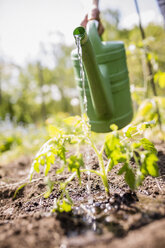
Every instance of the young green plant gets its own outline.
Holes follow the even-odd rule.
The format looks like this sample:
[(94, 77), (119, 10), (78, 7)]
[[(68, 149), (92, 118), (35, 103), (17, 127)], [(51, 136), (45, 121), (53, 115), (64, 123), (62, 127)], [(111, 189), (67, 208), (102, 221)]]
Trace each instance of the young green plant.
[[(157, 156), (157, 152), (153, 144), (148, 139), (140, 137), (145, 129), (151, 127), (154, 123), (145, 123), (135, 126), (130, 125), (126, 128), (122, 130), (117, 130), (117, 126), (113, 124), (111, 127), (112, 132), (106, 135), (104, 143), (100, 149), (97, 146), (94, 141), (87, 118), (85, 114), (82, 118), (78, 116), (74, 117), (70, 117), (65, 120), (66, 126), (73, 126), (73, 129), (69, 128), (69, 133), (53, 126), (49, 126), (49, 132), (52, 138), (45, 143), (37, 154), (31, 168), (30, 175), (30, 180), (32, 179), (34, 172), (39, 173), (42, 166), (44, 169), (44, 173), (47, 178), (47, 186), (48, 190), (45, 194), (46, 199), (50, 195), (55, 185), (59, 184), (59, 189), (61, 193), (59, 198), (55, 200), (53, 211), (70, 211), (72, 207), (73, 202), (69, 195), (68, 189), (69, 185), (74, 178), (77, 177), (81, 185), (81, 177), (82, 173), (93, 173), (101, 178), (107, 196), (109, 196), (110, 192), (108, 180), (108, 175), (114, 166), (118, 166), (118, 175), (123, 174), (126, 182), (132, 190), (136, 189), (142, 182), (147, 175), (158, 176)], [(83, 145), (88, 144), (95, 153), (98, 159), (99, 165), (98, 169), (95, 170), (91, 168), (85, 167), (84, 159), (83, 155), (80, 151), (80, 145)], [(58, 169), (55, 170), (55, 174), (63, 173), (66, 171), (67, 178), (64, 182), (52, 181), (48, 176), (49, 171), (54, 164), (58, 164)], [(71, 146), (75, 147), (76, 144), (76, 149), (74, 154), (69, 151)], [(134, 165), (130, 162), (134, 159)], [(104, 156), (108, 157), (105, 162)]]

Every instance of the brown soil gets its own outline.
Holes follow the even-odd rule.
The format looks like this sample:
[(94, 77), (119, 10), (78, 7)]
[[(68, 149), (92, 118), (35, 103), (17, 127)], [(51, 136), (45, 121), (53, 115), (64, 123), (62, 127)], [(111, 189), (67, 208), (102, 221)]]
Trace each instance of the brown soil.
[[(109, 177), (109, 183), (111, 191), (111, 197), (107, 200), (101, 181), (95, 176), (91, 175), (91, 189), (93, 197), (93, 204), (87, 193), (86, 187), (87, 181), (87, 175), (83, 176), (81, 188), (76, 178), (70, 186), (69, 192), (75, 204), (72, 213), (63, 213), (59, 214), (51, 212), (53, 204), (54, 198), (59, 196), (59, 191), (58, 187), (54, 190), (48, 199), (44, 199), (41, 194), (46, 190), (44, 182), (44, 178), (43, 174), (36, 175), (32, 182), (20, 191), (14, 201), (13, 196), (16, 189), (25, 182), (26, 183), (32, 159), (23, 157), (13, 163), (6, 165), (0, 165), (0, 248), (55, 248), (90, 247), (141, 248), (165, 248), (165, 237), (164, 233), (165, 227), (165, 143), (156, 145), (158, 150), (160, 177), (156, 178), (147, 177), (144, 182), (143, 186), (140, 187), (137, 192), (130, 192), (122, 177), (117, 176), (115, 167)], [(99, 165), (95, 155), (90, 150), (90, 158), (88, 162), (94, 169)], [(62, 181), (66, 177), (63, 175), (58, 175), (58, 180)], [(53, 168), (49, 176), (55, 177)]]

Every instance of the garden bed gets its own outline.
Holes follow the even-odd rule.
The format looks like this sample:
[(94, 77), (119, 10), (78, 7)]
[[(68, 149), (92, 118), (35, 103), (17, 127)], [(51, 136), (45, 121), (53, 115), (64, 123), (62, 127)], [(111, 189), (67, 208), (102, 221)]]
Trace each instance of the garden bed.
[[(15, 200), (13, 199), (14, 193), (17, 188), (27, 181), (32, 159), (28, 157), (23, 157), (18, 160), (6, 165), (0, 164), (0, 248), (21, 248), (25, 247), (36, 248), (49, 247), (54, 248), (59, 247), (63, 248), (82, 247), (112, 247), (119, 248), (130, 247), (161, 248), (165, 247), (165, 237), (164, 233), (165, 227), (165, 143), (155, 145), (158, 150), (159, 163), (158, 161), (160, 176), (157, 178), (147, 177), (141, 187), (134, 193), (130, 191), (122, 176), (118, 176), (115, 166), (108, 177), (111, 194), (109, 198), (106, 198), (103, 186), (99, 178), (95, 175), (91, 175), (91, 194), (88, 193), (87, 186), (88, 177), (85, 173), (82, 178), (82, 185), (80, 186), (77, 178), (70, 183), (69, 191), (70, 195), (73, 200), (75, 205), (71, 213), (52, 213), (51, 211), (55, 197), (59, 197), (59, 190), (58, 186), (54, 189), (49, 198), (45, 199), (41, 195), (46, 189), (42, 172), (34, 177), (31, 183), (19, 191)], [(93, 152), (89, 150), (89, 154), (88, 162), (92, 168), (96, 169), (98, 165), (97, 158)], [(56, 175), (61, 182), (65, 179), (65, 175)], [(50, 177), (55, 178), (53, 167), (49, 173)], [(84, 147), (83, 152), (84, 159), (86, 160), (87, 149)]]

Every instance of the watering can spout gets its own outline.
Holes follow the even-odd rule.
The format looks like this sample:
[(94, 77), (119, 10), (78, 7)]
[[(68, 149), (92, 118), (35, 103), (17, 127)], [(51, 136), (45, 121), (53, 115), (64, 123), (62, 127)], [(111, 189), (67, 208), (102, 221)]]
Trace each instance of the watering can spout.
[(74, 36), (76, 41), (79, 40), (79, 44), (76, 44), (81, 46), (81, 53), (83, 64), (85, 71), (88, 83), (88, 85), (91, 97), (93, 108), (98, 119), (105, 119), (105, 120), (109, 118), (113, 115), (114, 109), (113, 99), (112, 97), (111, 90), (111, 86), (107, 82), (108, 79), (102, 75), (102, 74), (97, 63), (97, 61), (94, 48), (93, 47), (86, 31), (82, 26), (80, 26), (75, 29), (73, 33)]

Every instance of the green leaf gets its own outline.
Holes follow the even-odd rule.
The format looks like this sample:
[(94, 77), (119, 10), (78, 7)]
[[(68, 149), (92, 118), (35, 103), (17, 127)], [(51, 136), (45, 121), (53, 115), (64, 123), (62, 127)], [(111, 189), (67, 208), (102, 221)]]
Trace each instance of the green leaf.
[(51, 167), (51, 163), (48, 161), (46, 161), (45, 171), (44, 169), (44, 171), (46, 177)]
[(49, 191), (47, 191), (44, 195), (45, 200), (46, 199), (50, 196), (51, 192)]
[(120, 169), (118, 172), (118, 175), (120, 175), (124, 173), (124, 171), (125, 173), (128, 167), (128, 164), (126, 162)]
[(129, 166), (128, 163), (125, 163), (120, 169), (118, 172), (118, 175), (120, 175), (124, 173), (125, 173), (125, 176), (124, 177), (126, 182), (132, 190), (134, 190), (136, 186), (136, 182), (135, 175), (133, 171)]
[(48, 153), (46, 156), (46, 159), (45, 164), (46, 162), (45, 166), (45, 170), (44, 171), (46, 177), (47, 175), (50, 170), (52, 164), (54, 164), (55, 160), (55, 155), (53, 153), (49, 152)]
[(144, 162), (146, 161), (142, 162), (140, 170), (142, 174), (143, 176), (144, 174), (144, 177), (148, 175), (148, 171), (146, 167), (146, 162)]
[[(138, 125), (138, 131), (141, 131), (142, 134), (142, 131), (146, 130), (147, 128), (154, 127), (152, 126), (156, 124), (155, 120), (150, 120), (152, 121), (147, 121), (142, 123)], [(155, 114), (156, 113), (153, 113), (153, 118)]]
[(63, 131), (60, 129), (52, 125), (49, 125), (48, 128), (48, 132), (50, 137), (57, 137), (63, 134)]
[(24, 184), (17, 188), (17, 189), (14, 194), (13, 199), (15, 199), (17, 195), (18, 192), (28, 184), (29, 183), (26, 183)]
[(34, 160), (34, 161), (32, 165), (35, 171), (38, 173), (40, 172), (39, 165), (40, 167), (40, 162), (39, 164), (38, 159)]
[(56, 170), (56, 174), (59, 174), (63, 172), (65, 168), (65, 165), (62, 165), (64, 166), (60, 166), (62, 167)]
[(125, 175), (125, 180), (131, 189), (134, 190), (135, 188), (135, 175), (132, 169), (131, 168), (127, 168)]
[(54, 204), (52, 212), (56, 212), (54, 211), (61, 212), (70, 212), (72, 210), (72, 206), (71, 201), (70, 203), (67, 199), (63, 199), (62, 203), (61, 204), (60, 200), (55, 199), (54, 202)]
[(142, 138), (140, 141), (141, 145), (143, 146), (144, 150), (151, 151), (153, 153), (157, 154), (157, 151), (153, 143), (147, 139), (146, 138)]
[(64, 120), (65, 123), (73, 127), (74, 126), (75, 127), (80, 123), (81, 119), (81, 117), (79, 116), (73, 116), (69, 117), (65, 119)]
[(77, 155), (79, 156), (73, 155), (72, 155), (67, 159), (67, 163), (69, 171), (73, 172), (76, 171), (77, 173), (78, 178), (80, 179), (80, 167), (83, 167), (84, 165), (83, 157), (82, 154)]
[(44, 198), (48, 198), (50, 195), (52, 191), (54, 186), (54, 182), (52, 181), (51, 180), (49, 177), (46, 179), (47, 188), (48, 188), (46, 193), (44, 194)]
[(118, 134), (111, 133), (106, 136), (105, 145), (105, 150), (107, 157), (113, 161), (114, 165), (118, 163), (125, 162), (127, 160), (127, 156), (125, 147), (121, 142), (120, 138)]
[(157, 72), (154, 76), (154, 80), (157, 81), (160, 87), (160, 88), (164, 89), (162, 88), (165, 88), (165, 72), (162, 72), (161, 71)]
[(52, 164), (54, 164), (55, 160), (55, 155), (52, 153), (48, 153), (46, 159), (47, 157), (47, 161)]
[(117, 131), (118, 130), (118, 126), (116, 124), (112, 124), (111, 123), (110, 128), (112, 131)]
[(57, 155), (57, 156), (64, 161), (65, 164), (66, 161), (66, 154), (65, 156), (66, 152), (66, 148), (65, 148), (64, 144), (65, 143), (61, 144), (58, 146)]
[(134, 142), (131, 144), (131, 148), (134, 150), (135, 148), (135, 150), (140, 148), (141, 147), (141, 143), (139, 142)]
[(64, 212), (62, 211), (69, 212), (72, 210), (72, 206), (71, 206), (70, 202), (64, 199), (63, 198), (63, 202), (61, 206), (61, 211)]
[(149, 102), (142, 103), (139, 109), (139, 114), (144, 117), (150, 112), (151, 109), (152, 111), (153, 105), (152, 103), (148, 101)]
[(54, 182), (48, 177), (46, 183), (50, 191), (51, 193), (52, 191), (54, 186)]
[(119, 150), (120, 148), (120, 141), (119, 137), (115, 135), (112, 133), (111, 133), (106, 136), (105, 145), (105, 151), (108, 158), (112, 157), (111, 156), (111, 153), (117, 149)]
[(45, 156), (41, 156), (38, 160), (40, 165), (43, 166), (45, 165)]
[(165, 72), (162, 72), (159, 77), (159, 82), (160, 88), (165, 88)]
[(127, 158), (127, 155), (122, 153), (121, 151), (116, 149), (117, 150), (112, 151), (111, 154), (111, 159), (113, 160), (114, 164), (116, 164), (126, 162)]
[(149, 154), (146, 159), (145, 161), (146, 163), (146, 167), (148, 171), (148, 172), (151, 176), (155, 177), (159, 176), (158, 166), (157, 165), (158, 157), (154, 154)]
[(151, 61), (153, 57), (153, 54), (151, 53), (147, 53), (147, 57), (149, 61)]
[(125, 133), (126, 137), (131, 138), (133, 134), (134, 135), (136, 132), (137, 134), (137, 127), (135, 126), (130, 126), (126, 131)]

